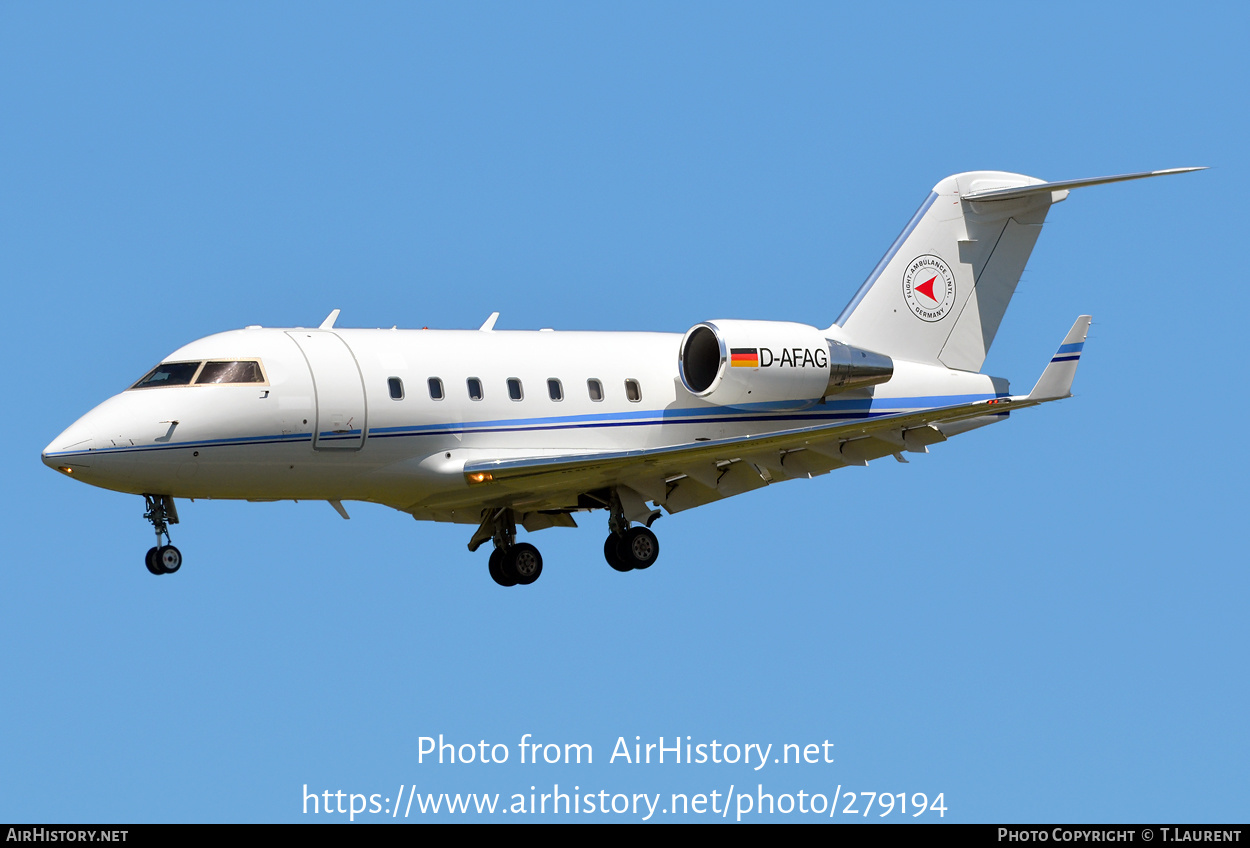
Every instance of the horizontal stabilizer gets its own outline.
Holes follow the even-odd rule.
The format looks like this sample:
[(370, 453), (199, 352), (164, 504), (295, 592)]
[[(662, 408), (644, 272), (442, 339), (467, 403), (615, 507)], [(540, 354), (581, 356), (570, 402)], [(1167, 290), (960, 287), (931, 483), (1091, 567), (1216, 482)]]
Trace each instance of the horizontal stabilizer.
[(1047, 366), (1032, 391), (1026, 398), (1030, 401), (1041, 402), (1069, 397), (1072, 385), (1091, 321), (1091, 316), (1083, 315), (1078, 318)]
[(1202, 170), (1206, 167), (1186, 167), (1146, 172), (1044, 183), (971, 192), (963, 195), (962, 199), (968, 201), (994, 201), (1016, 199), (1037, 194), (1146, 178)]

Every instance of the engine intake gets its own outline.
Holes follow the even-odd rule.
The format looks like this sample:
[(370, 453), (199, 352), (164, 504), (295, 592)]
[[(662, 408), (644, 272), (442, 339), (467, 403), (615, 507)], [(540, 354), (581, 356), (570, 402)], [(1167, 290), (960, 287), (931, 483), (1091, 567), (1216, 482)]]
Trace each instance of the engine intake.
[(679, 351), (679, 372), (684, 386), (691, 394), (725, 406), (754, 406), (765, 404), (778, 409), (807, 407), (830, 394), (884, 383), (894, 375), (892, 358), (826, 338), (819, 329), (798, 323), (740, 320), (720, 320), (696, 325), (685, 334)]

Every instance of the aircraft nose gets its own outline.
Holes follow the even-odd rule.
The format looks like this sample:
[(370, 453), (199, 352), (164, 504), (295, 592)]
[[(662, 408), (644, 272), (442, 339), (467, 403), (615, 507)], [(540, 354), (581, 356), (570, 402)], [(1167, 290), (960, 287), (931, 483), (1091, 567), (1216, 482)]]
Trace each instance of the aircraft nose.
[(51, 441), (42, 451), (41, 458), (45, 465), (57, 470), (62, 470), (70, 461), (73, 455), (85, 452), (95, 447), (96, 441), (92, 430), (86, 425), (86, 416), (76, 422)]

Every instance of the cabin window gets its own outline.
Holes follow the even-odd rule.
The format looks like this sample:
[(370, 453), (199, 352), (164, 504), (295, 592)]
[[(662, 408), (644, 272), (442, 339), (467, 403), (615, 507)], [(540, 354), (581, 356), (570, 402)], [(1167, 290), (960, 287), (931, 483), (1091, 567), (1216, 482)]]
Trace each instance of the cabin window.
[(429, 393), (432, 400), (442, 400), (444, 396), (444, 388), (441, 378), (433, 377), (428, 380)]
[(265, 383), (258, 361), (210, 361), (205, 364), (196, 380), (196, 384), (226, 384), (249, 383)]
[(628, 379), (624, 381), (627, 399), (632, 402), (641, 402), (641, 394), (640, 385), (638, 381), (634, 379)]
[(481, 379), (476, 378), (468, 378), (467, 383), (468, 393), (471, 400), (480, 402), (483, 398), (483, 391)]
[(131, 387), (136, 389), (143, 388), (169, 386), (182, 386), (190, 384), (201, 364), (198, 362), (171, 363), (163, 363), (155, 368)]
[(392, 377), (388, 379), (389, 394), (391, 398), (397, 400), (402, 400), (404, 396), (404, 390), (402, 380), (397, 377)]
[(547, 385), (550, 399), (554, 401), (563, 401), (563, 391), (561, 381), (555, 378), (548, 378)]
[(604, 400), (603, 388), (601, 382), (597, 379), (589, 379), (587, 382), (589, 396), (592, 401), (598, 402)]
[(511, 400), (515, 401), (519, 401), (523, 399), (523, 391), (520, 379), (516, 378), (509, 378), (507, 381), (508, 394)]

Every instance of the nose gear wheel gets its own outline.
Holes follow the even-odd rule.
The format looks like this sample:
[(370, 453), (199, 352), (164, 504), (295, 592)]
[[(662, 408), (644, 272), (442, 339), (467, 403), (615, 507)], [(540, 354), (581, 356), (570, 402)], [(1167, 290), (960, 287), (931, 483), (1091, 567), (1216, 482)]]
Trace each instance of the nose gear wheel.
[(168, 525), (180, 523), (172, 496), (144, 494), (146, 511), (143, 517), (152, 524), (156, 535), (157, 545), (149, 550), (145, 556), (145, 564), (149, 572), (155, 575), (171, 574), (178, 571), (182, 564), (182, 553), (172, 545)]

